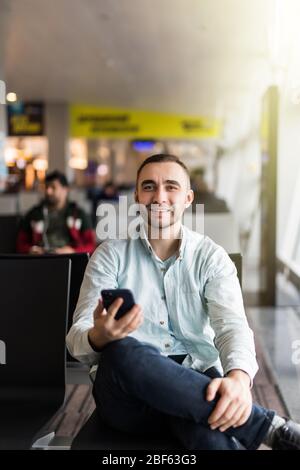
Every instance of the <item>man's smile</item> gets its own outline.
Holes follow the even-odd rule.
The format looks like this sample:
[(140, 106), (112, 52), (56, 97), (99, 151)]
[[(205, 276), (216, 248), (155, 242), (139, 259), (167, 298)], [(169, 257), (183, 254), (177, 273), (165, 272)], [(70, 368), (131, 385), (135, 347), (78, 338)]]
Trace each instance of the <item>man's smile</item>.
[(149, 205), (148, 204), (147, 209), (154, 213), (164, 213), (173, 212), (174, 210), (174, 208), (169, 206), (163, 206), (153, 205)]

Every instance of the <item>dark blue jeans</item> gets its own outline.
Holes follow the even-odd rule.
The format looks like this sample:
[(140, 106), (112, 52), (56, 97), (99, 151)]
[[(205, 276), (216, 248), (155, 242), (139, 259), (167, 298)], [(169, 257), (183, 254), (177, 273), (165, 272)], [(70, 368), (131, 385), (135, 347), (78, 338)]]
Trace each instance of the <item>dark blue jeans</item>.
[(93, 390), (94, 396), (98, 411), (103, 420), (116, 429), (133, 434), (141, 434), (142, 430), (146, 434), (157, 433), (166, 428), (166, 432), (170, 432), (177, 437), (185, 449), (196, 450), (206, 449), (211, 450), (236, 450), (240, 448), (237, 444), (236, 440), (247, 449), (255, 449), (262, 443), (275, 413), (253, 403), (251, 415), (245, 424), (237, 428), (230, 428), (222, 433), (217, 430), (211, 430), (207, 421), (217, 402), (217, 398), (210, 402), (205, 399), (206, 389), (211, 380), (208, 375), (182, 366), (171, 359), (161, 355), (156, 347), (143, 344), (130, 336), (124, 339), (112, 342), (103, 348)]

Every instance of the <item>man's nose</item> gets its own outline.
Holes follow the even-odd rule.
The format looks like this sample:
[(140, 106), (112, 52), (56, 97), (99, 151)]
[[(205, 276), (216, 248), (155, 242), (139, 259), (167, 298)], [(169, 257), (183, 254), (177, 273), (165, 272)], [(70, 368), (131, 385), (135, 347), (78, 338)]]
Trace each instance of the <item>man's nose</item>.
[(160, 204), (167, 201), (167, 194), (164, 188), (162, 187), (158, 187), (155, 192), (153, 196), (154, 197), (153, 201), (154, 203), (158, 203)]

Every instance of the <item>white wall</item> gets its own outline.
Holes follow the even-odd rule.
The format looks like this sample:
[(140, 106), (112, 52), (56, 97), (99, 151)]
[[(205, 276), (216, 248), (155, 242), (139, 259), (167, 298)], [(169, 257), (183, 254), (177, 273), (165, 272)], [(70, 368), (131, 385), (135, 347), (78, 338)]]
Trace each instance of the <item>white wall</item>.
[(261, 157), (259, 127), (260, 111), (259, 106), (254, 103), (252, 113), (247, 116), (241, 116), (245, 119), (242, 128), (239, 119), (242, 117), (238, 116), (231, 123), (233, 134), (236, 130), (235, 138), (236, 140), (229, 145), (225, 155), (220, 159), (218, 181), (217, 194), (226, 200), (236, 219), (241, 234), (245, 231), (250, 229), (250, 236), (247, 251), (242, 253), (251, 263), (257, 264), (260, 254), (260, 244), (259, 240), (260, 230), (260, 214), (258, 210), (260, 186), (261, 162)]
[(278, 152), (279, 156), (278, 163), (278, 194), (277, 231), (278, 235), (277, 242), (277, 252), (279, 257), (286, 258), (292, 257), (295, 242), (296, 243), (296, 234), (300, 221), (300, 123), (300, 104), (296, 102), (293, 103), (290, 96), (286, 94), (281, 99), (279, 125), (279, 139)]

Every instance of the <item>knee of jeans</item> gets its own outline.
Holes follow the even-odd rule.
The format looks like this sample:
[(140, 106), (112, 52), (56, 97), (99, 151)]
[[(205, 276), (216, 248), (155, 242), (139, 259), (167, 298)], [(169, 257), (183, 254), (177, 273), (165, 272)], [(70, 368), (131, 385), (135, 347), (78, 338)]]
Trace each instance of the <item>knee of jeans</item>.
[(132, 337), (127, 337), (120, 340), (114, 341), (108, 344), (103, 350), (101, 354), (100, 365), (102, 361), (109, 362), (109, 364), (116, 366), (123, 366), (124, 364), (128, 365), (128, 362), (132, 361), (135, 362), (137, 358), (141, 357), (141, 350), (152, 350), (159, 354), (159, 350), (154, 346), (150, 344), (145, 345), (136, 339)]
[(122, 339), (110, 342), (102, 349), (100, 363), (104, 360), (108, 359), (112, 361), (116, 360), (117, 365), (118, 364), (122, 363), (125, 358), (127, 359), (128, 355), (134, 351), (135, 347), (139, 345), (139, 341), (131, 337), (127, 337)]

